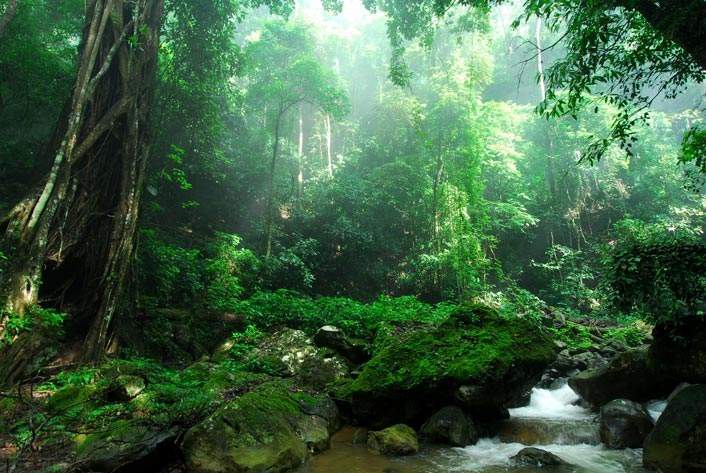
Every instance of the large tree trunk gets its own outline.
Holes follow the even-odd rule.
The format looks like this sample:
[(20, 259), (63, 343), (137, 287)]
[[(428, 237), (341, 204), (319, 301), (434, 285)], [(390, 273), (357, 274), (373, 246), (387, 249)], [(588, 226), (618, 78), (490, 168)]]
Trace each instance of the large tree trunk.
[(617, 4), (627, 9), (639, 12), (651, 26), (666, 38), (674, 42), (687, 52), (702, 69), (706, 71), (706, 0), (667, 0), (660, 2), (652, 0), (617, 0)]
[(139, 203), (148, 152), (148, 115), (152, 101), (163, 0), (91, 0), (87, 3), (86, 21), (76, 82), (72, 97), (58, 126), (52, 146), (53, 166), (42, 187), (15, 207), (0, 225), (0, 232), (4, 233), (3, 247), (10, 257), (11, 266), (0, 284), (0, 296), (6, 315), (10, 312), (22, 316), (34, 304), (40, 300), (71, 314), (68, 328), (75, 337), (85, 337), (84, 354), (91, 361), (100, 358), (106, 346), (115, 314), (121, 310), (120, 301), (133, 257)]
[(8, 26), (15, 16), (17, 12), (17, 0), (9, 0), (5, 8), (4, 12), (0, 18), (0, 39), (4, 36)]

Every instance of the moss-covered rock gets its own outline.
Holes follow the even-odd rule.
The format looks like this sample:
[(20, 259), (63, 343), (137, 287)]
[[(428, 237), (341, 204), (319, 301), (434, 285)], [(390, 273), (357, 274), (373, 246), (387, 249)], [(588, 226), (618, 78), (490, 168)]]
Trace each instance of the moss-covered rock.
[(68, 385), (56, 391), (47, 401), (47, 408), (48, 412), (55, 416), (65, 416), (86, 411), (96, 406), (103, 394), (104, 389), (97, 385), (92, 384), (86, 385)]
[(245, 366), (256, 369), (263, 369), (273, 374), (289, 377), (296, 377), (300, 382), (317, 388), (321, 388), (330, 383), (345, 377), (349, 371), (346, 364), (339, 356), (327, 349), (316, 347), (308, 336), (300, 330), (284, 329), (264, 338), (257, 348), (248, 355), (245, 360)]
[(691, 385), (679, 390), (671, 400), (657, 422), (652, 432), (646, 439), (644, 449), (644, 463), (646, 467), (666, 473), (689, 473), (706, 472), (706, 385)]
[(182, 448), (189, 471), (196, 473), (237, 472), (283, 472), (296, 467), (305, 461), (310, 449), (315, 452), (328, 447), (329, 426), (334, 421), (306, 412), (307, 408), (325, 403), (321, 396), (297, 390), (292, 383), (284, 381), (272, 381), (261, 385), (228, 403), (186, 433)]
[(90, 434), (80, 434), (75, 437), (75, 451), (78, 462), (88, 471), (113, 472), (128, 464), (136, 464), (154, 453), (164, 445), (174, 441), (178, 432), (174, 426), (161, 429), (144, 422), (125, 420), (118, 420), (109, 424), (100, 430)]
[(402, 332), (396, 337), (386, 337), (384, 344), (376, 343), (376, 352), (357, 378), (338, 387), (336, 395), (351, 402), (354, 414), (363, 420), (374, 424), (401, 422), (421, 424), (429, 414), (446, 405), (457, 403), (477, 417), (498, 417), (506, 407), (512, 406), (538, 381), (545, 367), (554, 360), (556, 349), (550, 338), (537, 327), (526, 320), (502, 318), (493, 310), (476, 306), (458, 308), (444, 324), (438, 327), (426, 327)]
[(399, 456), (415, 454), (419, 451), (419, 445), (416, 433), (411, 427), (403, 424), (398, 424), (379, 431), (372, 431), (368, 433), (368, 447), (373, 450), (382, 454)]

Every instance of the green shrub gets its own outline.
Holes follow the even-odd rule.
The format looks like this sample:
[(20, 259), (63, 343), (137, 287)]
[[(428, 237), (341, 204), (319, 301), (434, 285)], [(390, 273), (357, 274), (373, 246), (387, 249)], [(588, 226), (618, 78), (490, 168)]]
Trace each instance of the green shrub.
[(229, 350), (232, 357), (236, 359), (240, 359), (252, 350), (257, 345), (264, 335), (264, 333), (254, 325), (249, 325), (241, 332), (234, 332), (231, 337), (233, 344), (230, 350)]
[(193, 302), (204, 292), (203, 270), (204, 262), (201, 252), (197, 249), (184, 248), (166, 241), (154, 230), (146, 229), (141, 231), (140, 260), (140, 267), (141, 287), (146, 289), (147, 294), (155, 298), (158, 306), (182, 306)]
[(434, 324), (442, 323), (455, 306), (451, 304), (439, 304), (435, 306), (422, 302), (412, 296), (398, 297), (382, 296), (373, 303), (365, 304), (347, 298), (337, 297), (325, 297), (314, 299), (289, 290), (280, 290), (273, 292), (257, 292), (250, 298), (238, 304), (237, 312), (245, 316), (246, 323), (262, 330), (269, 331), (284, 327), (299, 329), (312, 334), (322, 326), (327, 325), (337, 326), (350, 336), (361, 338), (371, 338), (381, 323), (412, 321)]
[(605, 280), (612, 293), (612, 304), (625, 314), (635, 311), (644, 312), (652, 322), (673, 321), (681, 318), (704, 315), (706, 300), (706, 243), (689, 228), (678, 228), (660, 224), (648, 225), (634, 220), (623, 220), (616, 228), (617, 237), (613, 246), (607, 248), (605, 261), (606, 269)]
[(141, 231), (142, 244), (140, 248), (140, 266), (141, 287), (146, 288), (142, 302), (151, 307), (202, 307), (206, 309), (221, 312), (230, 312), (234, 310), (241, 298), (250, 294), (261, 285), (260, 274), (263, 269), (259, 259), (252, 251), (240, 247), (240, 237), (231, 234), (217, 233), (212, 241), (197, 248), (185, 248), (177, 242), (170, 241), (155, 230), (147, 229)]
[(564, 342), (568, 348), (586, 350), (592, 346), (592, 342), (589, 329), (585, 326), (567, 320), (566, 324), (559, 328), (551, 327), (549, 330), (555, 339)]
[(241, 240), (238, 236), (229, 234), (220, 233), (216, 234), (216, 242), (211, 245), (210, 250), (211, 256), (205, 261), (205, 277), (207, 289), (207, 299), (206, 304), (209, 309), (225, 312), (229, 312), (235, 309), (240, 298), (245, 292), (247, 287), (253, 288), (257, 283), (257, 274), (260, 269), (260, 263), (256, 255), (250, 250), (239, 247)]
[(11, 343), (21, 333), (33, 330), (44, 330), (53, 338), (57, 338), (63, 335), (63, 324), (67, 314), (48, 308), (44, 308), (38, 305), (32, 305), (23, 316), (13, 312), (3, 314), (0, 310), (0, 316), (4, 316), (5, 328), (0, 339), (0, 348)]
[(610, 340), (614, 340), (624, 345), (631, 347), (637, 347), (645, 343), (647, 337), (651, 331), (651, 327), (643, 322), (638, 320), (628, 325), (611, 328), (604, 333), (604, 338)]

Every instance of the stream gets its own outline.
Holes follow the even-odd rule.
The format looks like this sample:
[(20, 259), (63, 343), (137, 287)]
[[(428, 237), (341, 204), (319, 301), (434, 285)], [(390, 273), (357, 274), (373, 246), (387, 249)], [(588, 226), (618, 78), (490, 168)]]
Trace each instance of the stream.
[[(313, 458), (309, 463), (300, 469), (299, 473), (431, 473), (454, 472), (499, 473), (530, 473), (548, 470), (540, 468), (514, 465), (510, 458), (529, 445), (552, 452), (574, 466), (551, 470), (564, 473), (643, 473), (647, 471), (642, 468), (642, 449), (608, 450), (601, 445), (598, 432), (599, 427), (596, 414), (575, 404), (580, 398), (567, 384), (555, 389), (534, 389), (528, 406), (510, 410), (510, 418), (502, 423), (497, 437), (480, 439), (475, 445), (459, 448), (425, 446), (416, 456), (397, 458), (386, 457), (369, 451), (364, 444), (354, 442), (357, 428), (346, 428), (333, 437), (330, 450)], [(649, 412), (656, 419), (664, 409), (666, 402), (656, 400), (647, 406)]]

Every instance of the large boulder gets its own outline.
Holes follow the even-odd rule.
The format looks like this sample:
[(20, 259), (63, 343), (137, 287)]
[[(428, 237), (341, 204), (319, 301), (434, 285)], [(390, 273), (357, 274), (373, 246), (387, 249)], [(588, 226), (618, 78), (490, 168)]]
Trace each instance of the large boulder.
[(679, 324), (658, 324), (653, 331), (653, 342), (650, 348), (650, 358), (653, 364), (679, 381), (697, 384), (706, 382), (706, 319), (698, 317), (692, 317), (681, 320)]
[(600, 431), (601, 441), (609, 448), (615, 449), (634, 448), (642, 448), (645, 439), (652, 429), (653, 423), (651, 416), (642, 405), (632, 401), (623, 399), (618, 399), (610, 402), (602, 407), (600, 413)]
[(300, 382), (317, 388), (321, 388), (348, 375), (348, 369), (344, 360), (328, 349), (317, 347), (310, 338), (302, 331), (287, 328), (265, 337), (256, 349), (247, 355), (246, 362), (249, 366), (266, 368), (270, 372), (275, 372), (283, 376), (298, 378)]
[(555, 347), (550, 338), (531, 322), (517, 318), (510, 319), (502, 318), (492, 309), (476, 306), (464, 306), (457, 309), (443, 325), (434, 327), (423, 326), (386, 338), (383, 344), (376, 342), (375, 355), (363, 368), (358, 377), (340, 388), (336, 393), (351, 403), (353, 414), (364, 423), (375, 425), (404, 422), (420, 426), (430, 413), (450, 404), (459, 405), (476, 419), (496, 419), (508, 414), (506, 408), (517, 404), (539, 379), (543, 371), (555, 358)]
[(79, 434), (74, 438), (76, 459), (86, 471), (104, 472), (129, 471), (140, 471), (138, 465), (149, 470), (148, 466), (156, 466), (160, 457), (165, 464), (168, 456), (175, 457), (177, 452), (171, 455), (165, 452), (175, 450), (175, 441), (178, 431), (175, 427), (160, 428), (138, 420), (117, 420), (93, 433), (85, 434)]
[(285, 381), (272, 381), (261, 385), (228, 403), (206, 419), (189, 430), (183, 440), (182, 449), (187, 467), (191, 473), (203, 473), (232, 472), (243, 473), (270, 472), (274, 473), (288, 471), (302, 464), (310, 452), (318, 452), (328, 447), (332, 426), (336, 424), (335, 410), (326, 396), (312, 394), (296, 389), (294, 385)]
[(463, 410), (456, 406), (447, 406), (438, 411), (427, 420), (423, 425), (420, 431), (423, 437), (433, 442), (448, 444), (453, 446), (462, 447), (473, 444), (477, 441), (479, 437), (473, 422), (466, 414)]
[(627, 351), (619, 354), (605, 367), (594, 369), (588, 369), (569, 379), (569, 384), (581, 397), (595, 408), (599, 407), (615, 399), (627, 399), (638, 402), (642, 402), (666, 397), (676, 384), (672, 378), (665, 375), (649, 362), (647, 348), (641, 348)]
[(416, 433), (411, 427), (403, 424), (398, 424), (379, 431), (371, 431), (368, 435), (368, 447), (373, 450), (382, 454), (399, 456), (410, 455), (419, 452), (419, 445)]
[(688, 386), (678, 391), (670, 401), (657, 422), (651, 434), (647, 437), (644, 447), (644, 465), (648, 468), (653, 469), (666, 473), (693, 473), (706, 472), (706, 384)]

